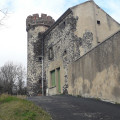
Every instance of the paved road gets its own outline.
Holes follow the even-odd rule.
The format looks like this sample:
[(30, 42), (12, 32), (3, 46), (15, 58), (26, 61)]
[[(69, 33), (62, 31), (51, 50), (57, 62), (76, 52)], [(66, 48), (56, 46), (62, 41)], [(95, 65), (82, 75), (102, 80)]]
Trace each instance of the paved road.
[(62, 96), (49, 96), (47, 97), (43, 96), (31, 97), (27, 98), (31, 101), (32, 101), (43, 108), (45, 110), (51, 114), (53, 118), (53, 120), (120, 120), (120, 105), (115, 105), (110, 103), (99, 101), (100, 100), (88, 99), (82, 98), (70, 96), (64, 96), (60, 95)]

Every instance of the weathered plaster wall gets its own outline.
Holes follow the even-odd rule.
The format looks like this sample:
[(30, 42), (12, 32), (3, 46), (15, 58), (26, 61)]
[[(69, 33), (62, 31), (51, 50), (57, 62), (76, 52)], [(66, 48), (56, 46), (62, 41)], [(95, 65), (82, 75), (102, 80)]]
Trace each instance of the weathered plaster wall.
[[(41, 64), (41, 60), (40, 56), (42, 55), (42, 40), (44, 41), (43, 46), (44, 44), (44, 81), (45, 81), (44, 85), (47, 85), (48, 89), (50, 88), (50, 91), (53, 91), (53, 95), (54, 94), (58, 92), (58, 86), (56, 83), (56, 89), (52, 90), (50, 81), (51, 81), (50, 71), (55, 70), (60, 67), (61, 79), (61, 91), (62, 93), (67, 90), (68, 84), (68, 77), (69, 77), (68, 73), (69, 69), (68, 65), (82, 56), (96, 46), (106, 38), (115, 32), (119, 29), (120, 29), (120, 25), (116, 22), (96, 5), (93, 1), (87, 1), (87, 2), (71, 8), (66, 11), (58, 20), (53, 26), (54, 21), (52, 17), (45, 15), (47, 14), (42, 14), (40, 18), (38, 14), (34, 14), (33, 16), (28, 16), (26, 20), (26, 29), (28, 33), (28, 69), (27, 67), (28, 73), (28, 77), (27, 84), (29, 95), (36, 95), (40, 93), (41, 93), (41, 85), (40, 87), (42, 77), (41, 74), (41, 69), (42, 65)], [(83, 88), (79, 88), (79, 84), (75, 83), (79, 90)], [(99, 25), (97, 22), (98, 20), (100, 23)], [(72, 88), (68, 91), (70, 91), (74, 88)], [(92, 86), (92, 83), (89, 85)], [(85, 61), (87, 61), (87, 57)], [(72, 92), (70, 93), (74, 93), (76, 92)], [(75, 75), (77, 74), (76, 72)]]
[(94, 41), (93, 43), (95, 47), (96, 43), (96, 39), (95, 26), (94, 11), (93, 5), (92, 2), (85, 2), (85, 3), (78, 5), (72, 8), (73, 13), (74, 17), (78, 17), (77, 25), (76, 29), (75, 34), (76, 35), (82, 38), (84, 33), (87, 31), (89, 31), (93, 33), (94, 35), (93, 39)]
[[(75, 34), (78, 37), (82, 38), (84, 37), (84, 33), (89, 32), (90, 32), (94, 35), (92, 36), (93, 40), (90, 42), (92, 43), (91, 48), (90, 48), (86, 50), (87, 49), (83, 46), (85, 45), (81, 45), (79, 49), (80, 49), (81, 55), (81, 56), (83, 55), (92, 48), (99, 44), (99, 43), (103, 41), (109, 36), (110, 36), (116, 32), (120, 29), (120, 24), (118, 23), (113, 19), (106, 13), (100, 8), (92, 1), (88, 1), (84, 3), (76, 6), (72, 8), (71, 8), (73, 12), (73, 16), (78, 18)], [(96, 23), (100, 21), (100, 24)], [(83, 39), (82, 41), (84, 42)]]
[(112, 101), (120, 103), (120, 48), (120, 31), (109, 38), (98, 46), (71, 64), (69, 65), (68, 74), (68, 85), (69, 85), (68, 89), (68, 93), (74, 95), (78, 95), (86, 97), (91, 97), (98, 98), (110, 101)]
[[(47, 83), (49, 89), (51, 87), (50, 83), (51, 79), (50, 76), (50, 72), (60, 66), (61, 66), (61, 89), (62, 91), (60, 92), (64, 92), (63, 90), (64, 86), (68, 86), (68, 65), (86, 53), (94, 47), (98, 45), (101, 41), (98, 41), (98, 38), (104, 40), (105, 40), (105, 38), (109, 36), (116, 31), (120, 27), (118, 23), (116, 22), (111, 18), (109, 18), (109, 20), (111, 23), (111, 28), (113, 29), (107, 29), (109, 28), (108, 19), (108, 15), (99, 8), (95, 3), (91, 1), (89, 2), (84, 3), (81, 5), (76, 6), (70, 9), (73, 11), (63, 19), (62, 20), (59, 24), (56, 25), (54, 29), (53, 29), (45, 36), (44, 40), (45, 44), (44, 49), (45, 47), (44, 54), (44, 67)], [(51, 47), (52, 49), (52, 54), (53, 58), (51, 59), (49, 59), (49, 53)], [(100, 25), (97, 24), (97, 20), (100, 20)], [(57, 67), (54, 66), (54, 64), (57, 64)], [(105, 31), (107, 31), (106, 35), (105, 32)], [(98, 27), (100, 27), (100, 31), (99, 29)], [(105, 35), (103, 35), (104, 32)], [(101, 16), (103, 17), (98, 17)], [(102, 35), (104, 36), (99, 36)]]
[[(83, 38), (82, 41), (82, 45), (79, 47), (81, 56), (83, 55), (92, 48), (97, 45), (97, 43), (96, 38), (97, 40), (96, 32), (95, 23), (94, 14), (94, 10), (92, 2), (85, 2), (85, 3), (78, 5), (72, 8), (73, 13), (74, 17), (78, 17), (77, 25), (76, 28), (75, 35), (81, 38)], [(85, 33), (89, 33), (87, 32), (92, 33), (92, 37), (91, 35), (92, 38), (89, 37), (90, 38), (89, 42), (91, 43), (91, 47), (87, 48), (88, 47), (85, 47), (84, 43), (87, 43), (88, 39), (86, 42), (84, 39), (85, 37)], [(88, 38), (88, 34), (87, 37)]]
[[(97, 38), (98, 40), (96, 41), (101, 42), (106, 39), (106, 38), (119, 30), (120, 30), (120, 24), (116, 21), (110, 16), (102, 10), (99, 6), (95, 5), (94, 4), (95, 15), (96, 19), (95, 17), (96, 20), (95, 25), (96, 23)], [(100, 24), (97, 24), (97, 21), (100, 21)]]

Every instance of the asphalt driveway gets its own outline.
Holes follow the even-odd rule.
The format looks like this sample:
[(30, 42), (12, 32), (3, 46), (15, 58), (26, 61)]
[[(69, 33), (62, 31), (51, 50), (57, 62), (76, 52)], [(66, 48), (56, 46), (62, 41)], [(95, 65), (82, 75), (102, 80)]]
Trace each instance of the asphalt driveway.
[(28, 100), (32, 101), (36, 104), (41, 107), (52, 115), (53, 119), (54, 120), (120, 120), (120, 105), (116, 104), (106, 103), (108, 102), (104, 102), (97, 100), (91, 99), (79, 98), (81, 97), (65, 96), (61, 95), (59, 96), (45, 96), (29, 97)]

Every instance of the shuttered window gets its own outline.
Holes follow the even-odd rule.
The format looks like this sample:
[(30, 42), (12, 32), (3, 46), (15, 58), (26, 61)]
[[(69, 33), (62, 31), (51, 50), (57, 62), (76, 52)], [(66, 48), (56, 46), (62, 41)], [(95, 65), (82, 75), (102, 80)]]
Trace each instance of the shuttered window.
[(61, 92), (61, 87), (60, 74), (60, 68), (57, 69), (58, 75), (58, 90), (60, 94)]
[(52, 87), (54, 87), (56, 85), (55, 80), (55, 70), (51, 71), (51, 79)]

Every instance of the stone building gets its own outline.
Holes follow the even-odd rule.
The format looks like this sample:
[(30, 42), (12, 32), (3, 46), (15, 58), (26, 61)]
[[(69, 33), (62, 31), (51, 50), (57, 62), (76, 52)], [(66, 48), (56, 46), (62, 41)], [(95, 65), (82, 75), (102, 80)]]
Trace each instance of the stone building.
[[(115, 36), (119, 36), (120, 24), (117, 22), (110, 16), (99, 7), (93, 0), (88, 1), (68, 9), (59, 19), (55, 22), (53, 18), (43, 13), (40, 18), (38, 14), (34, 14), (33, 16), (28, 16), (26, 20), (26, 28), (28, 36), (28, 64), (27, 68), (28, 72), (27, 77), (27, 86), (29, 95), (38, 95), (42, 93), (41, 90), (44, 89), (44, 94), (51, 95), (64, 93), (67, 94), (78, 95), (86, 97), (97, 97), (111, 101), (115, 101), (120, 102), (120, 95), (119, 93), (120, 87), (115, 88), (114, 92), (110, 89), (114, 89), (114, 85), (118, 85), (116, 83), (117, 76), (120, 76), (120, 69), (114, 67), (114, 62), (113, 58), (119, 54), (117, 51), (118, 50), (114, 43), (107, 42), (116, 39), (113, 41), (120, 41), (120, 38)], [(112, 62), (108, 63), (110, 59)], [(118, 94), (115, 96), (116, 92)], [(109, 85), (111, 86), (109, 89)]]

